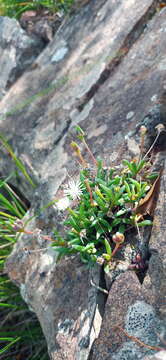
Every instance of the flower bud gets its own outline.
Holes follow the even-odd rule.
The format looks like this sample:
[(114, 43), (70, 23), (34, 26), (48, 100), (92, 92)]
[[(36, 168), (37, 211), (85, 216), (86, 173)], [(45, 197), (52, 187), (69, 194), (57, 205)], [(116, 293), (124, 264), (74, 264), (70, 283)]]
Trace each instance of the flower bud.
[(165, 131), (165, 126), (164, 125), (160, 123), (161, 124), (159, 124), (154, 128), (156, 129), (158, 133), (162, 133), (160, 132)]
[(147, 128), (145, 126), (141, 126), (140, 130), (140, 134), (143, 135), (145, 135), (147, 131)]
[(121, 232), (116, 232), (112, 237), (113, 242), (117, 243), (115, 244), (120, 244), (124, 242), (125, 239), (124, 234), (120, 233)]
[(12, 229), (16, 232), (24, 232), (24, 224), (22, 220), (18, 219), (13, 223), (15, 224), (12, 224)]
[(109, 261), (110, 261), (111, 257), (109, 254), (103, 253), (102, 256), (104, 260)]
[(103, 265), (104, 263), (104, 259), (100, 256), (98, 256), (96, 260), (96, 261), (99, 265)]

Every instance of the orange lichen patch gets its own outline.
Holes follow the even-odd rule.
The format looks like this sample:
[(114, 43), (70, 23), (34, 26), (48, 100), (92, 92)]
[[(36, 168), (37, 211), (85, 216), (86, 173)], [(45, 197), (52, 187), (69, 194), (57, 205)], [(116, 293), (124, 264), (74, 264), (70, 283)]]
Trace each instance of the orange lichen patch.
[(163, 2), (159, 4), (159, 8), (161, 8), (166, 7), (166, 1), (165, 3)]

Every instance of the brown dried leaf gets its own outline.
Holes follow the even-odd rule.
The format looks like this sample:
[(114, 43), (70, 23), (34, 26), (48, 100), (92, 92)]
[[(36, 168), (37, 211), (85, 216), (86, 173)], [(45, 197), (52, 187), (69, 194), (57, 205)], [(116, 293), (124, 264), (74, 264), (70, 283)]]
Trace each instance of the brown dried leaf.
[(155, 209), (158, 196), (160, 187), (160, 182), (161, 176), (163, 169), (161, 169), (159, 174), (157, 178), (153, 184), (151, 188), (144, 198), (140, 200), (139, 204), (138, 205), (135, 210), (135, 213), (138, 214), (144, 215), (149, 214), (147, 215), (153, 216), (154, 215), (154, 211)]

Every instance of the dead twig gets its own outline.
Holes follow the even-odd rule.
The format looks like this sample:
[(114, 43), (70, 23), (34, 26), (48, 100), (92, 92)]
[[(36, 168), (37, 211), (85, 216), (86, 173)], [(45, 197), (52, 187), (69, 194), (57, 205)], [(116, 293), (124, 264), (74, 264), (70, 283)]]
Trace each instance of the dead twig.
[(89, 184), (88, 179), (86, 179), (85, 182), (86, 188), (90, 195), (90, 201), (92, 207), (93, 205), (93, 198), (92, 191)]
[(108, 295), (109, 292), (107, 292), (109, 291), (95, 284), (92, 279), (90, 281), (91, 285), (97, 289), (98, 290), (102, 292), (103, 292), (103, 293)]
[(140, 345), (140, 346), (145, 347), (151, 350), (160, 351), (165, 349), (160, 347), (154, 346), (153, 346), (146, 344), (137, 338), (133, 336), (128, 334), (121, 326), (117, 325), (114, 328), (119, 330), (126, 336), (131, 340), (135, 342)]

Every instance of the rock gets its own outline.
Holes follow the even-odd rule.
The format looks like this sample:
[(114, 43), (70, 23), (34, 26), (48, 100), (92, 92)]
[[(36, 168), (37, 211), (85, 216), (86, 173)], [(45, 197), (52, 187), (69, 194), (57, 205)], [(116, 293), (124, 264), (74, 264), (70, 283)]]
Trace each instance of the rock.
[[(48, 246), (47, 240), (44, 240), (42, 231), (36, 229), (34, 236), (24, 235), (20, 238), (13, 252), (13, 256), (9, 257), (6, 265), (9, 275), (20, 288), (21, 295), (28, 305), (30, 310), (35, 312), (40, 322), (48, 344), (48, 351), (52, 360), (69, 359), (80, 359), (84, 360), (88, 359), (90, 349), (94, 340), (98, 335), (101, 323), (101, 318), (104, 307), (103, 294), (98, 296), (96, 288), (91, 285), (91, 279), (97, 285), (99, 285), (100, 269), (96, 267), (90, 271), (85, 265), (81, 263), (78, 257), (64, 258), (60, 263), (56, 264), (57, 255), (55, 250)], [(36, 227), (36, 220), (33, 220), (27, 228), (28, 232)], [(28, 217), (33, 215), (30, 210)]]
[[(153, 81), (152, 76), (147, 82), (143, 94), (142, 81), (139, 74), (151, 68), (151, 61), (148, 57), (150, 52), (154, 53), (153, 62), (159, 64), (165, 44), (164, 33), (160, 29), (164, 24), (164, 15), (157, 14), (154, 20), (148, 21), (154, 7), (153, 1), (146, 0), (141, 8), (138, 2), (134, 1), (132, 7), (129, 0), (125, 5), (120, 2), (117, 9), (115, 2), (110, 6), (109, 2), (88, 4), (72, 19), (66, 21), (61, 27), (53, 40), (42, 53), (31, 70), (27, 72), (6, 96), (0, 106), (1, 119), (0, 124), (0, 129), (10, 137), (12, 146), (17, 150), (18, 155), (26, 156), (28, 162), (38, 174), (38, 176), (46, 179), (49, 175), (54, 177), (59, 168), (59, 164), (64, 167), (75, 169), (74, 160), (68, 158), (68, 144), (71, 139), (66, 137), (69, 129), (71, 133), (74, 123), (80, 123), (87, 131), (90, 145), (96, 156), (102, 152), (104, 157), (109, 161), (107, 154), (109, 153), (112, 159), (110, 148), (110, 142), (114, 153), (114, 163), (118, 162), (125, 150), (124, 135), (134, 128), (136, 123), (142, 120), (150, 105), (152, 95), (157, 91), (152, 87)], [(163, 71), (156, 65), (155, 70), (159, 88), (162, 80), (164, 87)], [(141, 57), (142, 47), (149, 50), (145, 53), (146, 63), (146, 70), (139, 61)], [(88, 39), (89, 48), (84, 46), (80, 38), (84, 33), (84, 39)], [(134, 109), (135, 114), (134, 119), (126, 119), (127, 114)], [(117, 63), (123, 60), (123, 70), (119, 64), (118, 71), (113, 71)], [(130, 85), (134, 78), (138, 78), (133, 89)], [(126, 90), (122, 94), (120, 85), (122, 81)], [(96, 24), (95, 31), (89, 31), (92, 23)], [(159, 42), (162, 50), (157, 54), (157, 46)], [(2, 171), (5, 175), (6, 167), (1, 164)], [(135, 42), (140, 33), (144, 33), (141, 38)], [(10, 160), (4, 155), (4, 164)], [(86, 18), (87, 27), (85, 28), (83, 19)], [(155, 38), (155, 47), (153, 42), (148, 40)], [(141, 92), (141, 97), (138, 102), (136, 100)], [(132, 30), (138, 22), (136, 30)], [(105, 37), (103, 29), (107, 29)], [(122, 22), (121, 16), (122, 12), (124, 14)], [(121, 19), (118, 26), (117, 19)], [(127, 77), (122, 76), (124, 71)], [(13, 133), (18, 135), (13, 138)], [(111, 27), (109, 26), (111, 16)], [(87, 10), (91, 6), (91, 11)], [(134, 74), (130, 69), (134, 69)], [(95, 145), (97, 140), (97, 150)], [(129, 44), (125, 45), (128, 40)], [(46, 118), (47, 128), (45, 123)]]
[[(161, 151), (165, 150), (165, 144), (166, 136), (165, 132), (166, 124), (166, 91), (162, 91), (162, 94), (158, 98), (156, 101), (156, 104), (154, 104), (145, 117), (136, 128), (135, 133), (136, 134), (140, 130), (141, 126), (145, 127), (148, 134), (145, 139), (144, 150), (145, 154), (152, 145), (153, 144), (154, 149), (160, 150)], [(159, 133), (159, 135), (157, 141), (155, 140), (158, 133)]]
[(155, 355), (143, 357), (145, 358), (142, 360), (165, 360), (166, 356), (166, 351), (162, 350), (164, 351), (161, 351), (155, 354)]
[(118, 331), (115, 326), (120, 324), (123, 328), (124, 322), (124, 318), (126, 314), (129, 305), (133, 304), (137, 300), (142, 300), (141, 288), (140, 284), (134, 272), (129, 271), (129, 272), (120, 275), (113, 284), (109, 292), (108, 298), (106, 303), (102, 326), (98, 339), (96, 340), (92, 349), (92, 355), (91, 360), (107, 359), (110, 355), (110, 360), (113, 353), (122, 345), (124, 340), (126, 340), (123, 335), (119, 337), (118, 335)]
[[(37, 213), (35, 221), (31, 223), (31, 232), (37, 228), (42, 231), (34, 236), (23, 235), (7, 262), (6, 267), (10, 277), (21, 289), (22, 295), (30, 307), (36, 312), (47, 340), (50, 358), (71, 360), (94, 359), (121, 359), (129, 360), (135, 356), (140, 359), (149, 355), (148, 350), (136, 345), (121, 332), (122, 338), (118, 338), (118, 331), (114, 330), (117, 324), (130, 332), (127, 320), (132, 309), (136, 309), (132, 323), (144, 311), (159, 328), (164, 333), (165, 306), (164, 302), (165, 296), (164, 278), (165, 274), (164, 235), (164, 197), (162, 191), (159, 201), (161, 205), (158, 222), (159, 226), (150, 241), (151, 255), (149, 269), (142, 285), (134, 272), (128, 271), (114, 279), (106, 302), (104, 315), (104, 298), (100, 302), (96, 293), (96, 288), (90, 285), (91, 273), (75, 258), (64, 259), (56, 265), (56, 255), (42, 236), (49, 236), (55, 226), (59, 226), (63, 219), (52, 207), (39, 214), (40, 210), (60, 194), (61, 186), (78, 173), (78, 167), (69, 145), (75, 134), (74, 126), (78, 124), (86, 131), (88, 143), (95, 157), (99, 156), (105, 159), (106, 165), (117, 165), (124, 158), (128, 159), (138, 152), (137, 138), (136, 134), (133, 142), (127, 140), (129, 135), (146, 116), (160, 93), (164, 92), (166, 87), (165, 71), (166, 67), (165, 54), (165, 22), (166, 8), (159, 12), (156, 9), (158, 2), (153, 0), (146, 0), (142, 2), (128, 0), (122, 1), (96, 0), (87, 3), (82, 9), (66, 19), (52, 40), (33, 64), (10, 89), (0, 103), (0, 129), (7, 137), (11, 145), (33, 176), (37, 185), (36, 190), (25, 184), (21, 175), (14, 182), (30, 201), (31, 205), (27, 217)], [(3, 176), (15, 168), (7, 152), (3, 149), (0, 163)], [(148, 341), (153, 340), (158, 347), (158, 338), (149, 338), (152, 330), (147, 325)], [(98, 286), (103, 277), (97, 272), (95, 282)], [(143, 340), (144, 329), (139, 328)], [(131, 329), (131, 334), (139, 334)], [(93, 333), (94, 320), (96, 333)], [(83, 148), (83, 155), (88, 156)], [(165, 191), (163, 182), (161, 189)]]
[(19, 20), (19, 21), (21, 25), (26, 31), (30, 36), (35, 35), (42, 39), (45, 43), (47, 43), (52, 40), (55, 33), (59, 27), (62, 21), (62, 17), (59, 13), (51, 14), (50, 14), (48, 10), (42, 8), (35, 11), (33, 10), (25, 11), (21, 16)]
[(0, 61), (1, 74), (0, 83), (0, 99), (11, 86), (21, 75), (27, 67), (31, 65), (44, 47), (44, 43), (36, 37), (31, 37), (26, 34), (15, 19), (11, 19), (7, 17), (0, 16), (0, 26), (1, 30), (0, 35), (0, 54), (1, 52)]
[[(98, 339), (94, 343), (90, 360), (108, 359), (113, 360), (122, 360), (143, 359), (144, 354), (153, 354), (155, 349), (163, 349), (157, 334), (165, 332), (165, 324), (157, 316), (153, 307), (142, 300), (143, 299), (143, 295), (141, 291), (141, 286), (134, 273), (129, 272), (120, 276), (113, 285), (110, 291), (107, 301), (101, 329)], [(136, 340), (144, 342), (144, 346), (140, 346)], [(130, 340), (129, 341), (128, 337), (135, 337)], [(124, 332), (128, 335), (124, 337)], [(153, 350), (147, 347), (155, 348)]]
[(162, 323), (157, 317), (153, 308), (153, 307), (143, 301), (136, 301), (133, 305), (129, 306), (126, 317), (125, 322), (125, 328), (129, 336), (133, 336), (138, 339), (142, 341), (145, 345), (144, 347), (138, 347), (138, 344), (131, 341), (125, 342), (119, 352), (111, 357), (115, 360), (135, 358), (133, 359), (140, 359), (145, 354), (153, 354), (154, 350), (149, 350), (147, 346), (156, 348), (156, 351), (160, 343), (160, 339), (158, 338), (157, 333), (160, 333), (164, 328), (162, 330)]
[[(166, 256), (165, 233), (165, 220), (166, 212), (165, 205), (166, 187), (165, 189), (166, 172), (165, 159), (164, 160), (164, 167), (161, 182), (160, 188), (160, 192), (158, 200), (154, 217), (154, 221), (149, 247), (150, 245), (151, 259), (150, 257), (149, 268), (145, 280), (144, 291), (149, 302), (155, 306), (157, 310), (160, 314), (161, 318), (166, 318), (166, 289), (165, 285), (166, 269)], [(165, 156), (165, 151), (163, 154), (163, 159)]]

